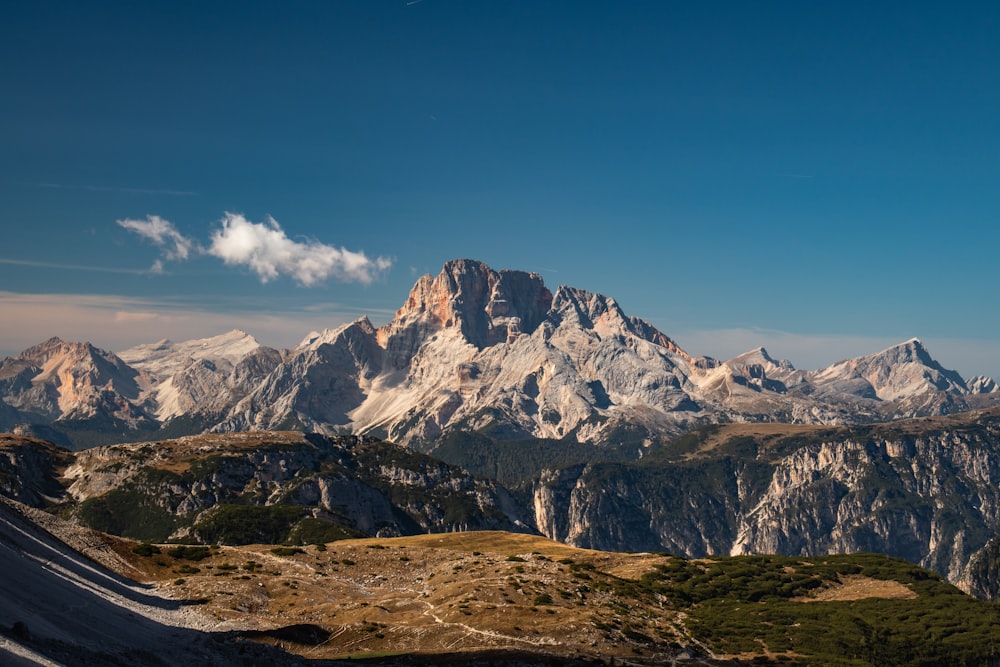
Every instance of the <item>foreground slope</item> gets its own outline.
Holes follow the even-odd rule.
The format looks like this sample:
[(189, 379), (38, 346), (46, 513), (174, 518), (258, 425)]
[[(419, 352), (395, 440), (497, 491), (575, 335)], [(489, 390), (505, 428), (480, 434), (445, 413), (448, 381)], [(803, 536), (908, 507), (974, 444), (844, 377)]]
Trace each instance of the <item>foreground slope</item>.
[[(0, 630), (0, 662), (9, 665), (193, 665), (238, 664), (245, 659), (271, 664), (303, 664), (302, 659), (222, 634), (212, 635), (204, 630), (218, 624), (147, 585), (141, 585), (84, 557), (35, 523), (30, 514), (16, 504), (0, 498)], [(140, 572), (120, 558), (113, 559), (119, 568), (134, 576)]]
[[(388, 664), (556, 664), (614, 657), (636, 663), (716, 664), (717, 660), (782, 659), (793, 664), (987, 664), (997, 647), (989, 642), (999, 621), (996, 604), (974, 601), (937, 576), (901, 560), (872, 555), (712, 556), (691, 560), (662, 553), (629, 554), (584, 550), (527, 534), (505, 532), (440, 532), (399, 538), (339, 539), (351, 534), (322, 512), (283, 502), (295, 497), (283, 484), (290, 479), (309, 486), (310, 474), (284, 475), (299, 458), (314, 456), (323, 446), (339, 454), (343, 471), (355, 465), (400, 484), (386, 496), (418, 504), (423, 516), (435, 516), (463, 476), (437, 479), (445, 495), (412, 493), (422, 487), (420, 472), (401, 465), (396, 446), (366, 448), (367, 442), (351, 437), (350, 448), (322, 438), (319, 445), (296, 433), (203, 436), (157, 444), (122, 445), (72, 455), (48, 444), (9, 436), (0, 448), (3, 493), (20, 493), (69, 515), (107, 523), (147, 515), (157, 502), (192, 507), (209, 499), (216, 504), (169, 528), (182, 541), (202, 544), (138, 544), (69, 527), (53, 516), (23, 507), (0, 542), (15, 546), (12, 558), (28, 555), (38, 565), (23, 570), (11, 564), (5, 615), (27, 608), (42, 615), (0, 616), (0, 629), (21, 653), (48, 650), (51, 657), (79, 651), (88, 665), (113, 659), (125, 665), (146, 660), (150, 645), (178, 638), (140, 624), (141, 636), (125, 633), (115, 643), (91, 638), (89, 620), (71, 621), (60, 626), (67, 634), (52, 634), (45, 611), (58, 598), (109, 617), (112, 633), (120, 611), (133, 602), (174, 607), (66, 552), (48, 535), (55, 529), (122, 574), (156, 584), (170, 599), (193, 599), (204, 621), (311, 657), (339, 658), (355, 654), (394, 655), (381, 659)], [(582, 476), (574, 489), (607, 498), (595, 504), (607, 533), (624, 538), (642, 537), (642, 508), (627, 503), (678, 501), (674, 539), (697, 536), (682, 532), (686, 521), (691, 525), (727, 506), (735, 498), (698, 495), (716, 467), (742, 466), (749, 493), (755, 465), (766, 467), (792, 452), (812, 452), (815, 443), (803, 436), (811, 427), (748, 425), (734, 442), (732, 428), (691, 435), (643, 459), (650, 467), (609, 465), (599, 477)], [(48, 589), (51, 576), (78, 579), (90, 591), (108, 587), (119, 598), (100, 593), (116, 609), (78, 599), (60, 588)], [(890, 504), (885, 514), (873, 509), (871, 527), (904, 523), (910, 509)], [(245, 495), (240, 504), (218, 505), (226, 485), (203, 483), (237, 479)], [(351, 495), (337, 512), (367, 512), (371, 497)], [(719, 518), (694, 528), (707, 540), (726, 526)], [(973, 564), (991, 574), (996, 555), (988, 546)], [(962, 443), (953, 424), (949, 441), (962, 459), (976, 440)], [(424, 471), (452, 470), (416, 453)], [(52, 481), (88, 499), (78, 504)], [(772, 513), (768, 528), (789, 519)], [(23, 546), (18, 535), (42, 536)], [(42, 474), (21, 472), (42, 462)], [(272, 544), (256, 545), (247, 537), (267, 538)], [(926, 434), (916, 423), (895, 425)], [(201, 635), (191, 637), (194, 648), (204, 646)], [(298, 542), (301, 546), (274, 546), (274, 542)], [(489, 500), (488, 485), (475, 488)]]
[(727, 557), (687, 560), (662, 554), (606, 553), (577, 549), (537, 537), (497, 532), (473, 532), (344, 541), (295, 549), (254, 546), (207, 549), (188, 561), (188, 552), (164, 544), (160, 553), (133, 557), (145, 578), (174, 593), (206, 600), (197, 609), (231, 625), (281, 636), (284, 647), (313, 658), (369, 658), (377, 664), (565, 664), (609, 661), (655, 665), (760, 664), (761, 659), (795, 665), (845, 665), (984, 664), (1000, 656), (993, 638), (999, 618), (997, 605), (973, 600), (931, 573), (904, 562), (870, 554), (826, 557)]

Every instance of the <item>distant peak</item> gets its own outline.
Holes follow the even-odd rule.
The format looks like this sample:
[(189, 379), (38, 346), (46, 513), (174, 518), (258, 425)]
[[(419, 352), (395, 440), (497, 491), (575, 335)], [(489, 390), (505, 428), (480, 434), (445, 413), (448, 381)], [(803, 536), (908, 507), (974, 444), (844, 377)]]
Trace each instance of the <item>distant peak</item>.
[[(19, 356), (23, 358), (26, 358), (49, 352), (62, 347), (69, 345), (59, 337), (52, 337), (47, 340), (32, 346), (22, 351)], [(78, 343), (73, 345), (79, 345)]]
[(737, 362), (747, 360), (760, 360), (774, 363), (775, 361), (762, 345), (736, 356), (731, 360)]
[(929, 358), (929, 352), (918, 337), (914, 337), (907, 340), (889, 347), (872, 356), (892, 356), (900, 354), (913, 354), (920, 358)]

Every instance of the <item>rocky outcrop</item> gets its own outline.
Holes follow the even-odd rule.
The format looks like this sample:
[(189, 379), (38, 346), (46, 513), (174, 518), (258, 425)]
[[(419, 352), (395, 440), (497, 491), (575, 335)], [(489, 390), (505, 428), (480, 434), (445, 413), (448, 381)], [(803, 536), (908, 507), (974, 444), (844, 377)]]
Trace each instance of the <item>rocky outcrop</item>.
[(349, 414), (365, 400), (365, 388), (380, 369), (382, 353), (374, 341), (375, 330), (365, 317), (337, 329), (326, 331), (311, 338), (284, 362), (276, 365), (250, 392), (230, 409), (224, 420), (214, 428), (218, 431), (239, 431), (255, 429), (297, 428), (330, 432), (350, 432), (352, 420)]
[(553, 297), (537, 274), (518, 271), (494, 271), (484, 264), (471, 260), (456, 260), (446, 264), (438, 277), (423, 276), (415, 284), (404, 306), (398, 310), (394, 319), (378, 331), (378, 344), (387, 350), (388, 361), (394, 367), (406, 367), (426, 339), (440, 329), (456, 328), (465, 340), (479, 349), (506, 342), (520, 334), (533, 332), (549, 312)]
[(960, 588), (975, 597), (990, 600), (1000, 600), (1000, 534), (990, 540), (984, 547), (973, 554), (961, 577), (956, 583)]
[(1000, 387), (993, 378), (977, 375), (966, 381), (966, 385), (970, 393), (975, 394), (988, 394), (1000, 391)]

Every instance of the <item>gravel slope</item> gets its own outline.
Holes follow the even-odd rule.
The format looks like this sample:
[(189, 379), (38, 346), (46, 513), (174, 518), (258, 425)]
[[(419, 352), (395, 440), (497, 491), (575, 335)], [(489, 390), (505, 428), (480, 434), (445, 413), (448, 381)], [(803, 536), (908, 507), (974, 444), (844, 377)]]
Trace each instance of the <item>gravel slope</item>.
[(152, 590), (118, 575), (75, 552), (27, 517), (16, 502), (0, 502), (0, 650), (0, 663), (16, 665), (134, 665), (304, 664), (304, 660), (261, 645), (241, 640), (230, 633), (204, 631), (205, 619), (180, 601), (161, 597)]

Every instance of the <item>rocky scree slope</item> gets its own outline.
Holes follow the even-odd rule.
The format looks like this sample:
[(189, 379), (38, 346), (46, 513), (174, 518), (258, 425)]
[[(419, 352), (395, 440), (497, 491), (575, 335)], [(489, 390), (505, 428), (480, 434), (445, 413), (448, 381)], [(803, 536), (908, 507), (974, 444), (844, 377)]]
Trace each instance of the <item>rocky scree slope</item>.
[(243, 664), (301, 665), (316, 664), (276, 648), (244, 640), (234, 633), (205, 632), (209, 622), (179, 600), (168, 598), (86, 558), (36, 523), (27, 507), (5, 499), (0, 500), (0, 592), (0, 664), (9, 665), (149, 666)]

